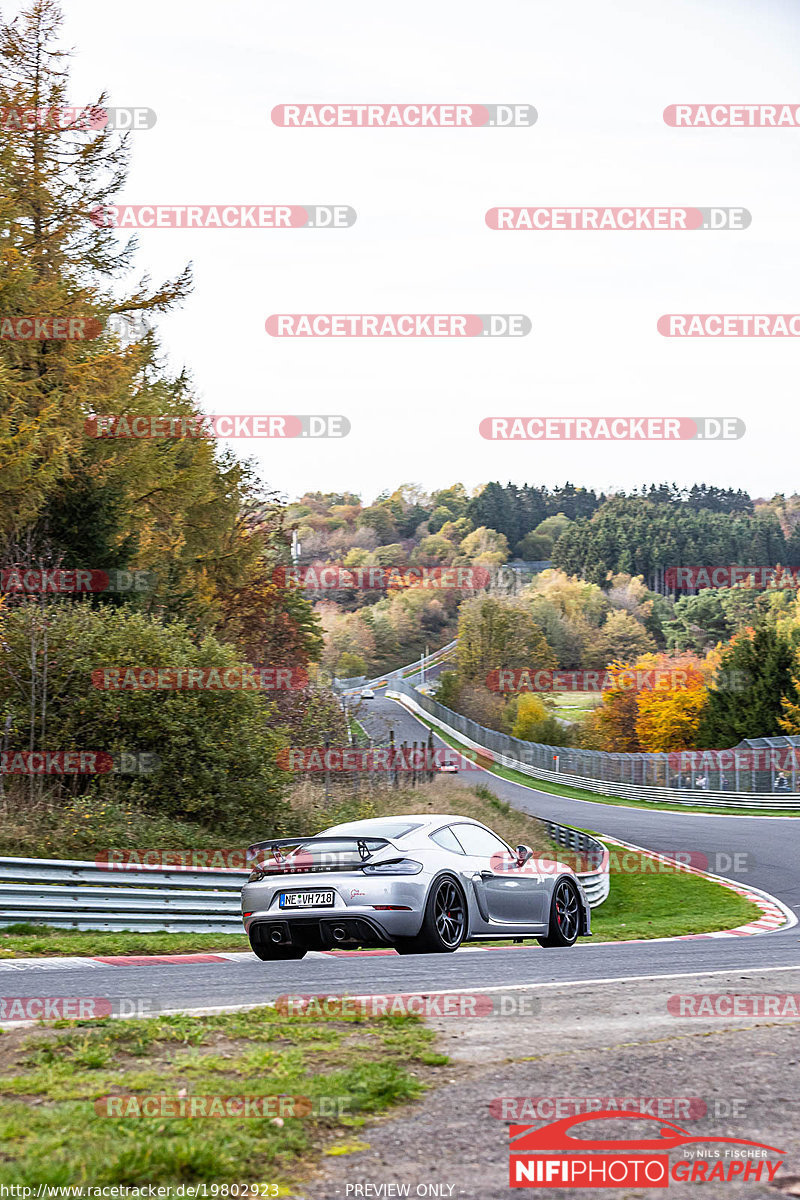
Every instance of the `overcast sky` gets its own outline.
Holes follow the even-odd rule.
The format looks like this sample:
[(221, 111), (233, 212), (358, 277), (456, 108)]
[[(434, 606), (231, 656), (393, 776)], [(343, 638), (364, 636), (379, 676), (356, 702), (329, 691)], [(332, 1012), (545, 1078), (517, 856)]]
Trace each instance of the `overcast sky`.
[[(800, 206), (800, 129), (671, 129), (661, 120), (664, 107), (675, 102), (800, 102), (800, 8), (789, 0), (650, 0), (526, 0), (332, 4), (327, 0), (138, 0), (136, 5), (67, 0), (66, 39), (77, 48), (71, 99), (80, 104), (107, 87), (113, 104), (149, 106), (158, 113), (156, 128), (134, 134), (132, 172), (121, 200), (133, 203), (350, 204), (359, 213), (355, 227), (343, 230), (142, 230), (138, 266), (159, 280), (194, 262), (197, 288), (183, 308), (158, 322), (171, 367), (188, 366), (205, 410), (216, 413), (343, 413), (353, 425), (344, 441), (236, 441), (236, 451), (258, 459), (265, 482), (291, 496), (309, 489), (357, 491), (366, 499), (409, 480), (433, 489), (461, 479), (469, 488), (491, 479), (627, 488), (649, 480), (706, 481), (765, 495), (796, 491), (798, 339), (666, 339), (655, 329), (658, 316), (672, 312), (800, 312), (798, 253)], [(718, 415), (744, 418), (747, 436), (734, 443), (499, 443), (481, 439), (477, 424), (486, 415)], [(753, 215), (751, 228), (738, 232), (494, 232), (483, 215), (497, 205), (629, 205), (744, 205)], [(275, 104), (303, 102), (528, 102), (539, 111), (535, 127), (503, 129), (285, 129), (271, 124)], [(521, 339), (276, 339), (263, 330), (267, 315), (285, 313), (527, 313), (533, 332)]]

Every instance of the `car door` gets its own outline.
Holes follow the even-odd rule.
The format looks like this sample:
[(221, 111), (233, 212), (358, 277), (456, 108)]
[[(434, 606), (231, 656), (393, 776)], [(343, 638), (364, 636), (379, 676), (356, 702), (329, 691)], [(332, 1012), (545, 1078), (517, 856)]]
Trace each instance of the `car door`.
[(547, 922), (547, 905), (549, 898), (548, 875), (542, 871), (540, 864), (533, 857), (520, 868), (515, 866), (515, 856), (501, 839), (481, 826), (464, 823), (454, 823), (450, 827), (470, 860), (471, 875), (481, 913), (487, 924), (520, 927), (532, 926), (541, 927)]

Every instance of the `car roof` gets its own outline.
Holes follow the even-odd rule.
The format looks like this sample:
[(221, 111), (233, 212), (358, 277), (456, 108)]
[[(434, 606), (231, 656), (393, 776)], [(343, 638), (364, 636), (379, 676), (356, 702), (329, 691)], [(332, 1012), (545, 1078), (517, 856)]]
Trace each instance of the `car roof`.
[(389, 815), (345, 823), (331, 827), (325, 833), (368, 832), (370, 827), (377, 825), (384, 825), (390, 822), (400, 822), (425, 826), (435, 829), (453, 822), (474, 824), (480, 827), (487, 828), (475, 819), (455, 814), (409, 814)]

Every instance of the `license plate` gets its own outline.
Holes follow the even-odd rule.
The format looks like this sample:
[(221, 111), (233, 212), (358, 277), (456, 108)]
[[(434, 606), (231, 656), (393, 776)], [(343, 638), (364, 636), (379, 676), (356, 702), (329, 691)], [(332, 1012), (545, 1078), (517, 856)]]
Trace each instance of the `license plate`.
[(279, 908), (304, 908), (324, 906), (334, 906), (334, 891), (309, 891), (311, 890), (286, 893), (281, 893), (279, 899)]

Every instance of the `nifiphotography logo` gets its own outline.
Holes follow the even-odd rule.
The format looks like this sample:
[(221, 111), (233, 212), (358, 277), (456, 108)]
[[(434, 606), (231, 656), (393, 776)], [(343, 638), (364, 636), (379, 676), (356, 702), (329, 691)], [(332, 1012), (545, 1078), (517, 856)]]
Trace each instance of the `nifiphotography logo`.
[[(714, 1181), (771, 1183), (784, 1162), (770, 1160), (770, 1155), (780, 1156), (785, 1152), (774, 1147), (743, 1139), (709, 1135), (696, 1136), (680, 1126), (661, 1120), (645, 1119), (651, 1130), (645, 1136), (630, 1138), (591, 1137), (572, 1134), (574, 1128), (598, 1121), (618, 1120), (642, 1122), (640, 1114), (608, 1110), (585, 1115), (573, 1115), (541, 1127), (510, 1124), (510, 1187), (609, 1187), (665, 1188), (671, 1181), (705, 1183)], [(670, 1151), (682, 1151), (682, 1156), (670, 1164)]]

